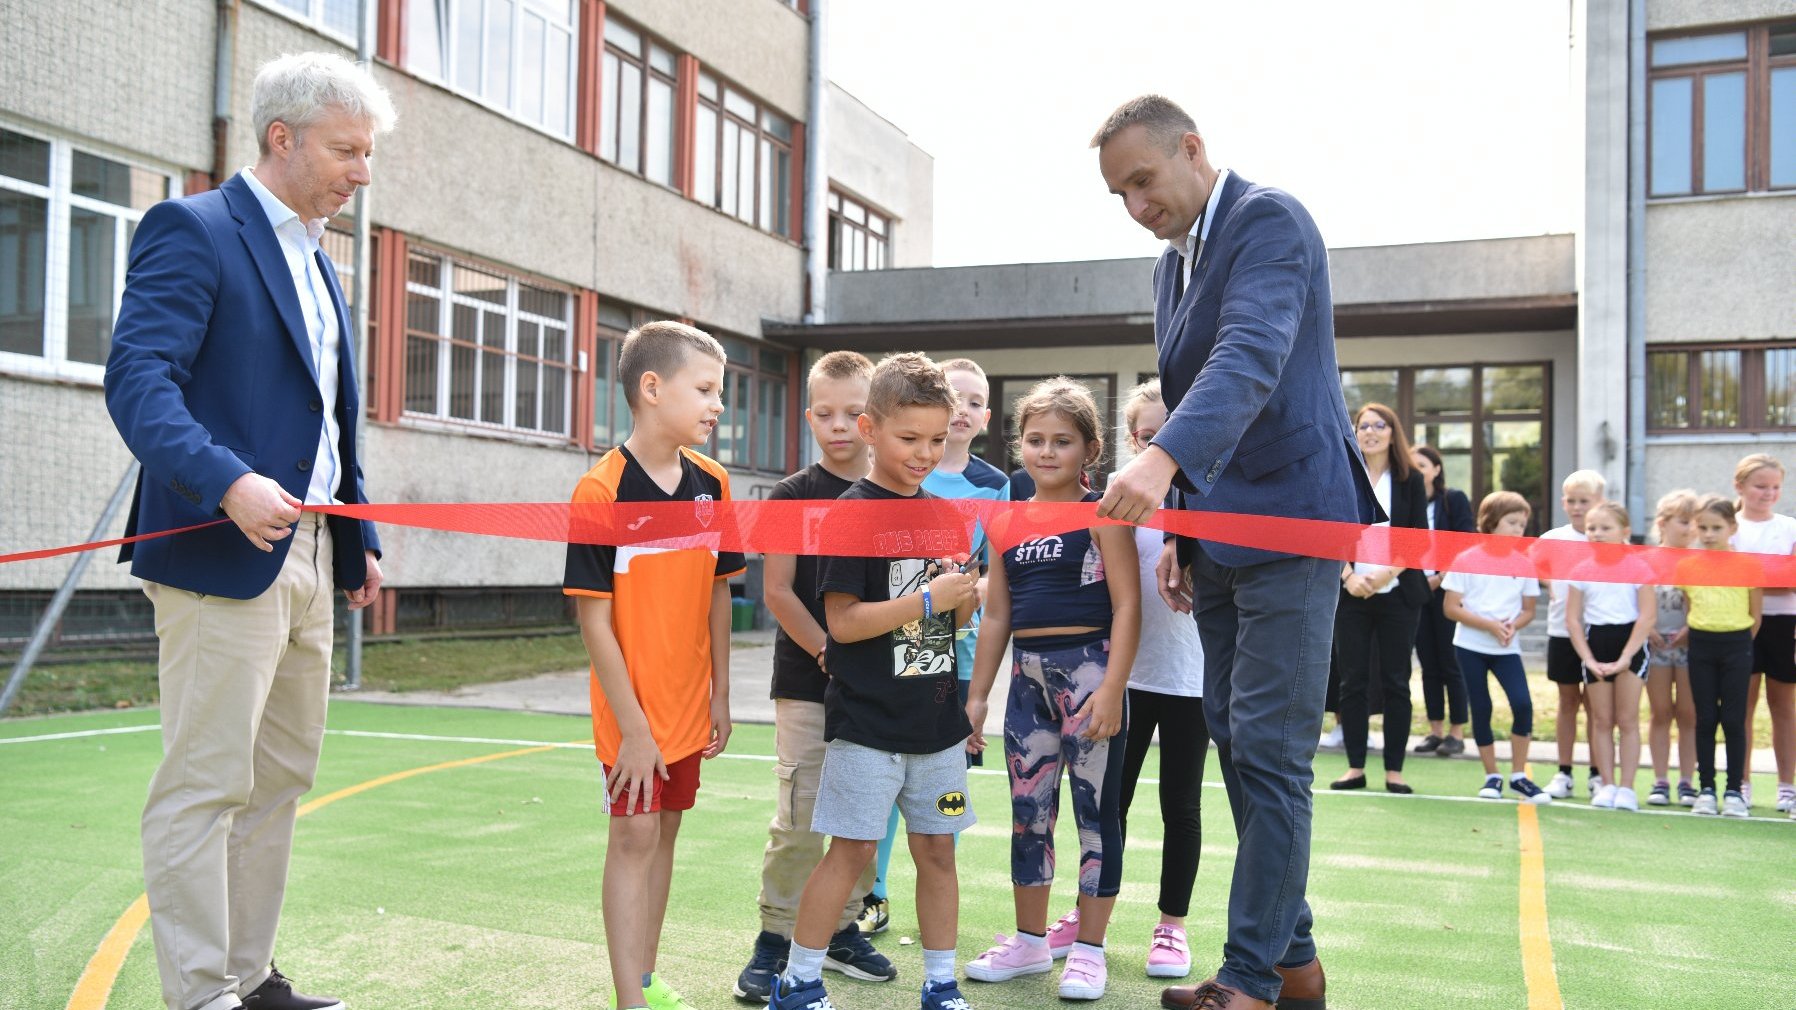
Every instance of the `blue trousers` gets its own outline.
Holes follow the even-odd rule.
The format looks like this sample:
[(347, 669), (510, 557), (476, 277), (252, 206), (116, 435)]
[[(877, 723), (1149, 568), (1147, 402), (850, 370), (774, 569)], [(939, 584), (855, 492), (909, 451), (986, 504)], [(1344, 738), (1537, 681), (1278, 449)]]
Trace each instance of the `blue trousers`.
[(1274, 966), (1298, 967), (1316, 958), (1311, 912), (1305, 897), (1311, 843), (1313, 760), (1321, 730), (1338, 593), (1339, 562), (1295, 556), (1238, 568), (1216, 564), (1199, 546), (1192, 566), (1196, 617), (1205, 656), (1205, 712), (1227, 790), (1238, 839), (1228, 910), (1228, 928), (1218, 980), (1260, 1000), (1276, 1001), (1282, 983)]
[(1489, 654), (1456, 646), (1456, 654), (1463, 679), (1470, 710), (1474, 741), (1478, 746), (1489, 746), (1495, 741), (1491, 723), (1493, 705), (1487, 675), (1495, 677), (1505, 694), (1512, 712), (1512, 736), (1531, 737), (1533, 712), (1530, 692), (1521, 658), (1515, 654)]

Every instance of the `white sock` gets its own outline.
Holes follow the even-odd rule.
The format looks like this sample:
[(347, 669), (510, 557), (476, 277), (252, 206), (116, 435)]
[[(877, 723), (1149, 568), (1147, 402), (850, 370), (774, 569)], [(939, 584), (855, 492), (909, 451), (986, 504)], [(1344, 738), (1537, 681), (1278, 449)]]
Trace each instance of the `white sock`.
[(1520, 771), (1514, 771), (1510, 776), (1509, 780), (1512, 784), (1527, 777), (1525, 773)]
[(955, 981), (955, 961), (956, 953), (955, 949), (941, 950), (933, 950), (926, 949), (923, 951), (926, 979), (927, 984)]
[(826, 949), (814, 949), (806, 947), (793, 940), (790, 946), (787, 969), (783, 976), (791, 981), (801, 983), (820, 980), (822, 967), (826, 953)]
[(1048, 943), (1045, 934), (1034, 934), (1026, 931), (1018, 930), (1016, 935), (1019, 941), (1033, 951), (1039, 951), (1048, 949)]

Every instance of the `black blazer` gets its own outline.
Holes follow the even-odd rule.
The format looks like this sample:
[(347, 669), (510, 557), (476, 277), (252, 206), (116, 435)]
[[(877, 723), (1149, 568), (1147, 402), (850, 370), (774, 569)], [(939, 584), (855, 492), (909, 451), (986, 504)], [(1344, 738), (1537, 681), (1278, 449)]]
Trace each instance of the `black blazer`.
[[(1437, 530), (1444, 531), (1472, 533), (1476, 531), (1475, 519), (1467, 496), (1457, 489), (1447, 488), (1437, 508)], [(1424, 519), (1426, 519), (1426, 502), (1424, 502)]]
[[(1390, 515), (1392, 527), (1429, 529), (1427, 510), (1428, 501), (1426, 484), (1420, 471), (1412, 467), (1406, 480), (1399, 481), (1393, 470)], [(1420, 569), (1407, 568), (1399, 576), (1396, 592), (1407, 606), (1419, 609), (1430, 600), (1432, 594), (1427, 585), (1426, 577)], [(1459, 500), (1465, 501), (1463, 494)]]

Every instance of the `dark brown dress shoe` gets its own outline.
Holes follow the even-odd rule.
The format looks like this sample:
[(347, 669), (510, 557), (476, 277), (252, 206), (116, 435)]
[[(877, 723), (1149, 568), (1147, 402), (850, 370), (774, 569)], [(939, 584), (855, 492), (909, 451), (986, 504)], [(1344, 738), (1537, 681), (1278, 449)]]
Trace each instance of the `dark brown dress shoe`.
[(1274, 967), (1282, 980), (1281, 992), (1276, 1005), (1279, 1010), (1326, 1010), (1325, 995), (1325, 974), (1318, 958), (1296, 968)]
[(1162, 990), (1161, 1005), (1166, 1010), (1275, 1010), (1274, 1004), (1254, 998), (1238, 990), (1220, 983), (1212, 978), (1196, 986), (1177, 986)]

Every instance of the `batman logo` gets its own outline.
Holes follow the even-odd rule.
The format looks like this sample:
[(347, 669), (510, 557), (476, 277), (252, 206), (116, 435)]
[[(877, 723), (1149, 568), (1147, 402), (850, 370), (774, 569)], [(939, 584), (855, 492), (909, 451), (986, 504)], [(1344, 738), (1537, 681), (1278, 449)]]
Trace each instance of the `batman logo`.
[(967, 800), (964, 792), (956, 790), (944, 793), (937, 800), (935, 805), (937, 810), (945, 816), (956, 817), (963, 815), (967, 809)]

